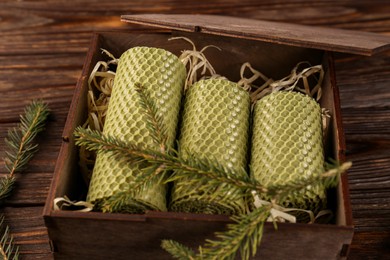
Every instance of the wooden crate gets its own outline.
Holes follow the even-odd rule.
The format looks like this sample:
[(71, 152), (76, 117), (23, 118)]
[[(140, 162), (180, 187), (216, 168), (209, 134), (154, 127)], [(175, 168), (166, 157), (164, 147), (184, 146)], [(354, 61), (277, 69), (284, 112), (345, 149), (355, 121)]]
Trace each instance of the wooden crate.
[[(337, 51), (365, 55), (370, 55), (390, 47), (390, 38), (373, 34), (317, 28), (243, 19), (212, 16), (182, 15), (144, 15), (142, 16), (122, 16), (123, 21), (166, 28), (162, 31), (146, 31), (142, 34), (138, 31), (97, 33), (93, 36), (92, 43), (86, 58), (82, 74), (77, 84), (64, 130), (61, 149), (56, 166), (53, 180), (44, 211), (44, 217), (56, 259), (171, 259), (168, 253), (160, 248), (160, 240), (165, 239), (173, 239), (195, 248), (203, 242), (205, 238), (212, 238), (214, 231), (223, 231), (230, 218), (224, 216), (166, 212), (148, 212), (144, 215), (114, 214), (91, 212), (57, 211), (53, 210), (53, 200), (57, 197), (67, 196), (74, 200), (85, 200), (87, 189), (78, 167), (78, 151), (72, 136), (74, 129), (85, 121), (87, 108), (86, 102), (88, 77), (96, 62), (104, 59), (101, 48), (108, 50), (117, 57), (126, 50), (135, 46), (145, 46), (165, 48), (178, 56), (183, 49), (192, 48), (184, 41), (167, 41), (171, 36), (184, 36), (190, 38), (199, 48), (211, 44), (220, 47), (223, 51), (209, 51), (208, 56), (218, 73), (226, 76), (233, 81), (238, 81), (240, 65), (248, 61), (266, 75), (276, 79), (286, 76), (298, 62), (307, 61), (313, 64), (322, 64), (325, 70), (325, 76), (321, 106), (329, 109), (332, 116), (329, 132), (326, 139), (326, 156), (345, 161), (345, 144), (341, 120), (340, 103), (332, 57), (332, 52)], [(335, 223), (326, 225), (316, 224), (298, 224), (280, 223), (276, 232), (271, 224), (266, 223), (263, 240), (256, 258), (279, 259), (337, 259), (346, 257), (353, 234), (352, 217), (348, 189), (347, 177), (343, 176), (339, 185), (330, 195), (330, 206), (336, 213)]]

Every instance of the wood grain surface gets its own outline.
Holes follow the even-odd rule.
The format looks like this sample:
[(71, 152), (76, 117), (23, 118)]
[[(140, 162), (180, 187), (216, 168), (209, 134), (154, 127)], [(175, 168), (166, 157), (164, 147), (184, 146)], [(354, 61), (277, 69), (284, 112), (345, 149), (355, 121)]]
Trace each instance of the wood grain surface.
[[(81, 72), (84, 59), (93, 31), (139, 30), (139, 26), (126, 24), (120, 21), (120, 15), (144, 13), (189, 13), (216, 14), (301, 24), (375, 32), (390, 36), (390, 4), (388, 0), (332, 1), (286, 0), (242, 1), (173, 1), (169, 0), (135, 1), (78, 0), (70, 1), (4, 1), (0, 1), (0, 158), (4, 157), (4, 141), (8, 128), (15, 125), (26, 104), (35, 98), (41, 98), (48, 102), (52, 112), (46, 132), (39, 137), (40, 149), (25, 172), (17, 175), (17, 186), (12, 196), (1, 209), (21, 250), (21, 259), (52, 259), (47, 233), (41, 216), (61, 142), (61, 136), (75, 85)], [(354, 165), (348, 174), (355, 229), (355, 234), (349, 259), (385, 259), (390, 257), (390, 51), (368, 58), (355, 55), (336, 54), (336, 74), (341, 96), (342, 113), (347, 145), (347, 159), (352, 160)], [(6, 174), (3, 160), (0, 160), (0, 174)]]

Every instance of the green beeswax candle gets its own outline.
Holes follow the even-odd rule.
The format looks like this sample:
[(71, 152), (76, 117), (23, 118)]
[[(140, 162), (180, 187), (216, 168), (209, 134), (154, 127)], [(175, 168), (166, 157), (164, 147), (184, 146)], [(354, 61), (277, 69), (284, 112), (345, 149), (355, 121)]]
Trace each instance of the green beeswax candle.
[[(143, 86), (154, 101), (164, 120), (164, 124), (167, 129), (167, 145), (174, 145), (183, 86), (186, 76), (186, 71), (184, 66), (175, 55), (163, 49), (144, 47), (134, 47), (123, 53), (119, 60), (111, 98), (107, 112), (107, 118), (102, 132), (106, 135), (110, 135), (132, 143), (141, 145), (158, 150), (159, 146), (153, 141), (146, 123), (146, 113), (140, 105), (140, 97), (136, 90), (136, 84)], [(141, 170), (137, 165), (131, 165), (125, 160), (111, 154), (98, 153), (91, 180), (87, 200), (93, 202), (108, 198), (117, 192), (128, 190), (128, 185)], [(142, 212), (144, 208), (166, 211), (166, 196), (167, 192), (166, 185), (152, 183), (148, 183), (135, 197), (123, 205), (123, 210), (129, 212)]]
[[(295, 92), (284, 92), (283, 91), (273, 93), (263, 98), (257, 102), (254, 108), (252, 145), (251, 152), (251, 163), (252, 173), (257, 180), (263, 185), (267, 186), (276, 184), (281, 185), (315, 174), (320, 174), (324, 172), (324, 157), (322, 136), (321, 113), (321, 109), (317, 102), (309, 96)], [(324, 187), (320, 186), (310, 187), (304, 192), (295, 193), (280, 203), (285, 206), (312, 210), (313, 212), (317, 212), (322, 209), (326, 202), (326, 191)], [(263, 199), (267, 199), (263, 195)]]
[[(186, 158), (188, 154), (217, 161), (225, 167), (237, 170), (246, 168), (247, 164), (248, 131), (249, 127), (250, 103), (249, 93), (237, 86), (237, 84), (224, 79), (209, 79), (199, 81), (192, 86), (188, 91), (186, 95), (184, 107), (180, 138), (179, 137), (180, 156)], [(229, 191), (222, 191), (222, 188), (211, 191), (206, 191), (204, 183), (199, 183), (195, 186), (191, 185), (187, 185), (186, 180), (174, 182), (172, 193), (171, 208), (173, 211), (218, 214), (226, 214), (241, 213), (245, 211), (246, 207), (243, 199), (237, 200), (232, 200), (229, 196)]]

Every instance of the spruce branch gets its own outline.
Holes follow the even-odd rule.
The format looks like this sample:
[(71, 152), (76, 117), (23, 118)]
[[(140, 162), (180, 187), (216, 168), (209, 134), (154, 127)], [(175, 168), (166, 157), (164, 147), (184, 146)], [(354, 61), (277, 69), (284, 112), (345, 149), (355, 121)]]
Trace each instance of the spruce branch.
[[(7, 176), (0, 178), (0, 202), (10, 195), (14, 187), (15, 179), (15, 172), (23, 170), (38, 149), (38, 145), (33, 143), (34, 138), (36, 137), (38, 133), (44, 130), (45, 122), (48, 116), (49, 112), (47, 105), (40, 101), (34, 101), (26, 107), (23, 115), (20, 116), (20, 122), (18, 126), (9, 130), (8, 132), (8, 136), (5, 140), (8, 149), (5, 152), (6, 156), (4, 159), (6, 168), (10, 172)], [(19, 255), (19, 248), (14, 245), (13, 237), (10, 235), (9, 228), (4, 222), (4, 216), (0, 216), (0, 258), (6, 260), (17, 260)]]
[(6, 260), (17, 260), (19, 255), (19, 249), (18, 247), (14, 245), (14, 241), (12, 236), (10, 234), (8, 224), (7, 226), (4, 222), (5, 219), (3, 215), (0, 218), (0, 237), (1, 235), (0, 244), (0, 255), (1, 259)]
[(23, 170), (27, 164), (37, 151), (38, 149), (38, 145), (33, 143), (34, 138), (36, 137), (38, 133), (44, 130), (45, 122), (48, 116), (49, 112), (47, 105), (41, 101), (34, 101), (26, 107), (23, 115), (20, 116), (20, 122), (17, 127), (12, 128), (8, 132), (8, 136), (5, 140), (8, 149), (5, 152), (6, 156), (4, 159), (6, 168), (10, 172), (7, 176), (0, 178), (0, 201), (8, 197), (11, 193), (14, 187), (15, 180), (14, 176), (15, 172)]
[(7, 148), (5, 162), (10, 175), (13, 176), (15, 172), (22, 170), (37, 151), (38, 149), (38, 145), (33, 143), (34, 138), (36, 137), (38, 133), (44, 130), (45, 122), (48, 116), (49, 112), (46, 104), (40, 101), (34, 101), (26, 107), (23, 115), (20, 116), (20, 124), (16, 127), (10, 130), (6, 139)]
[[(198, 158), (194, 156), (190, 156), (186, 158), (179, 157), (165, 153), (127, 143), (110, 136), (104, 136), (98, 131), (77, 127), (74, 133), (76, 140), (76, 144), (80, 146), (84, 146), (89, 150), (93, 150), (103, 152), (111, 152), (128, 159), (129, 163), (134, 163), (147, 162), (148, 164), (161, 166), (164, 165), (164, 170), (177, 171), (178, 173), (171, 176), (167, 181), (172, 181), (184, 178), (190, 174), (194, 176), (206, 179), (210, 185), (225, 183), (232, 185), (245, 190), (256, 190), (262, 192), (267, 190), (255, 180), (251, 178), (245, 173), (236, 173), (232, 168), (227, 168), (216, 162), (211, 162), (211, 160), (206, 158)], [(143, 182), (148, 178), (147, 171), (142, 173), (134, 180), (134, 186), (139, 182)]]

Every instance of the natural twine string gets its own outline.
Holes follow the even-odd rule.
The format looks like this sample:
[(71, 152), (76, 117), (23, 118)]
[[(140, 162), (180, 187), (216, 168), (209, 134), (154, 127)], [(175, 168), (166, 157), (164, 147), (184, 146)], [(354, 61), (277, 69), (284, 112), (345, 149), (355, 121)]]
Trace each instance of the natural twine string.
[[(114, 84), (115, 72), (109, 69), (109, 65), (113, 64), (116, 65), (118, 64), (118, 60), (110, 53), (102, 48), (102, 52), (112, 59), (108, 61), (101, 61), (97, 62), (88, 79), (88, 112), (88, 119), (83, 126), (85, 127), (89, 127), (92, 129), (102, 131), (104, 124), (106, 116), (108, 105), (112, 90)], [(98, 94), (98, 98), (96, 98), (95, 94), (96, 90)]]
[(62, 197), (59, 197), (54, 199), (53, 204), (54, 211), (63, 210), (64, 207), (82, 207), (78, 210), (74, 210), (74, 211), (85, 212), (89, 212), (93, 210), (94, 205), (91, 203), (84, 201), (72, 201), (66, 196)]
[(221, 50), (218, 46), (210, 45), (206, 46), (199, 51), (197, 49), (193, 41), (185, 37), (173, 37), (168, 40), (184, 40), (188, 42), (192, 45), (192, 50), (186, 50), (182, 51), (182, 54), (178, 57), (187, 69), (187, 76), (184, 88), (185, 92), (196, 82), (204, 78), (213, 77), (211, 78), (220, 77), (217, 75), (215, 70), (207, 58), (204, 53), (208, 48), (215, 48)]
[[(110, 59), (107, 61), (99, 61), (93, 69), (88, 79), (88, 93), (87, 97), (88, 117), (83, 126), (85, 128), (90, 128), (94, 130), (102, 131), (105, 121), (109, 102), (114, 83), (115, 71), (110, 70), (110, 64), (117, 65), (119, 60), (106, 50), (102, 49), (102, 53), (107, 55)], [(91, 178), (92, 172), (92, 168), (94, 164), (96, 155), (95, 152), (88, 151), (85, 147), (81, 146), (79, 149), (79, 165), (84, 181), (88, 184)]]
[[(311, 66), (308, 62), (300, 62), (292, 69), (289, 75), (279, 80), (275, 81), (254, 68), (247, 62), (241, 66), (240, 74), (241, 78), (238, 83), (242, 88), (251, 92), (252, 108), (256, 102), (268, 94), (279, 91), (296, 91), (304, 93), (312, 97), (317, 101), (321, 99), (322, 92), (321, 88), (324, 76), (324, 71), (322, 65)], [(311, 87), (309, 83), (310, 76), (314, 78), (316, 82), (315, 86)], [(252, 77), (247, 78), (243, 75), (248, 68), (252, 74)], [(254, 82), (260, 78), (264, 83), (260, 86), (255, 85)], [(309, 66), (301, 70), (299, 69), (305, 64)], [(297, 84), (302, 80), (303, 84), (303, 88)]]
[(332, 210), (322, 210), (315, 216), (311, 210), (307, 210), (296, 208), (286, 208), (276, 204), (273, 200), (271, 202), (260, 199), (256, 191), (251, 191), (254, 198), (254, 206), (257, 208), (264, 206), (271, 206), (270, 215), (266, 221), (269, 222), (279, 222), (283, 223), (285, 222), (296, 223), (296, 217), (288, 213), (293, 212), (302, 212), (308, 215), (310, 220), (307, 224), (313, 224), (318, 219), (326, 215), (333, 215)]

